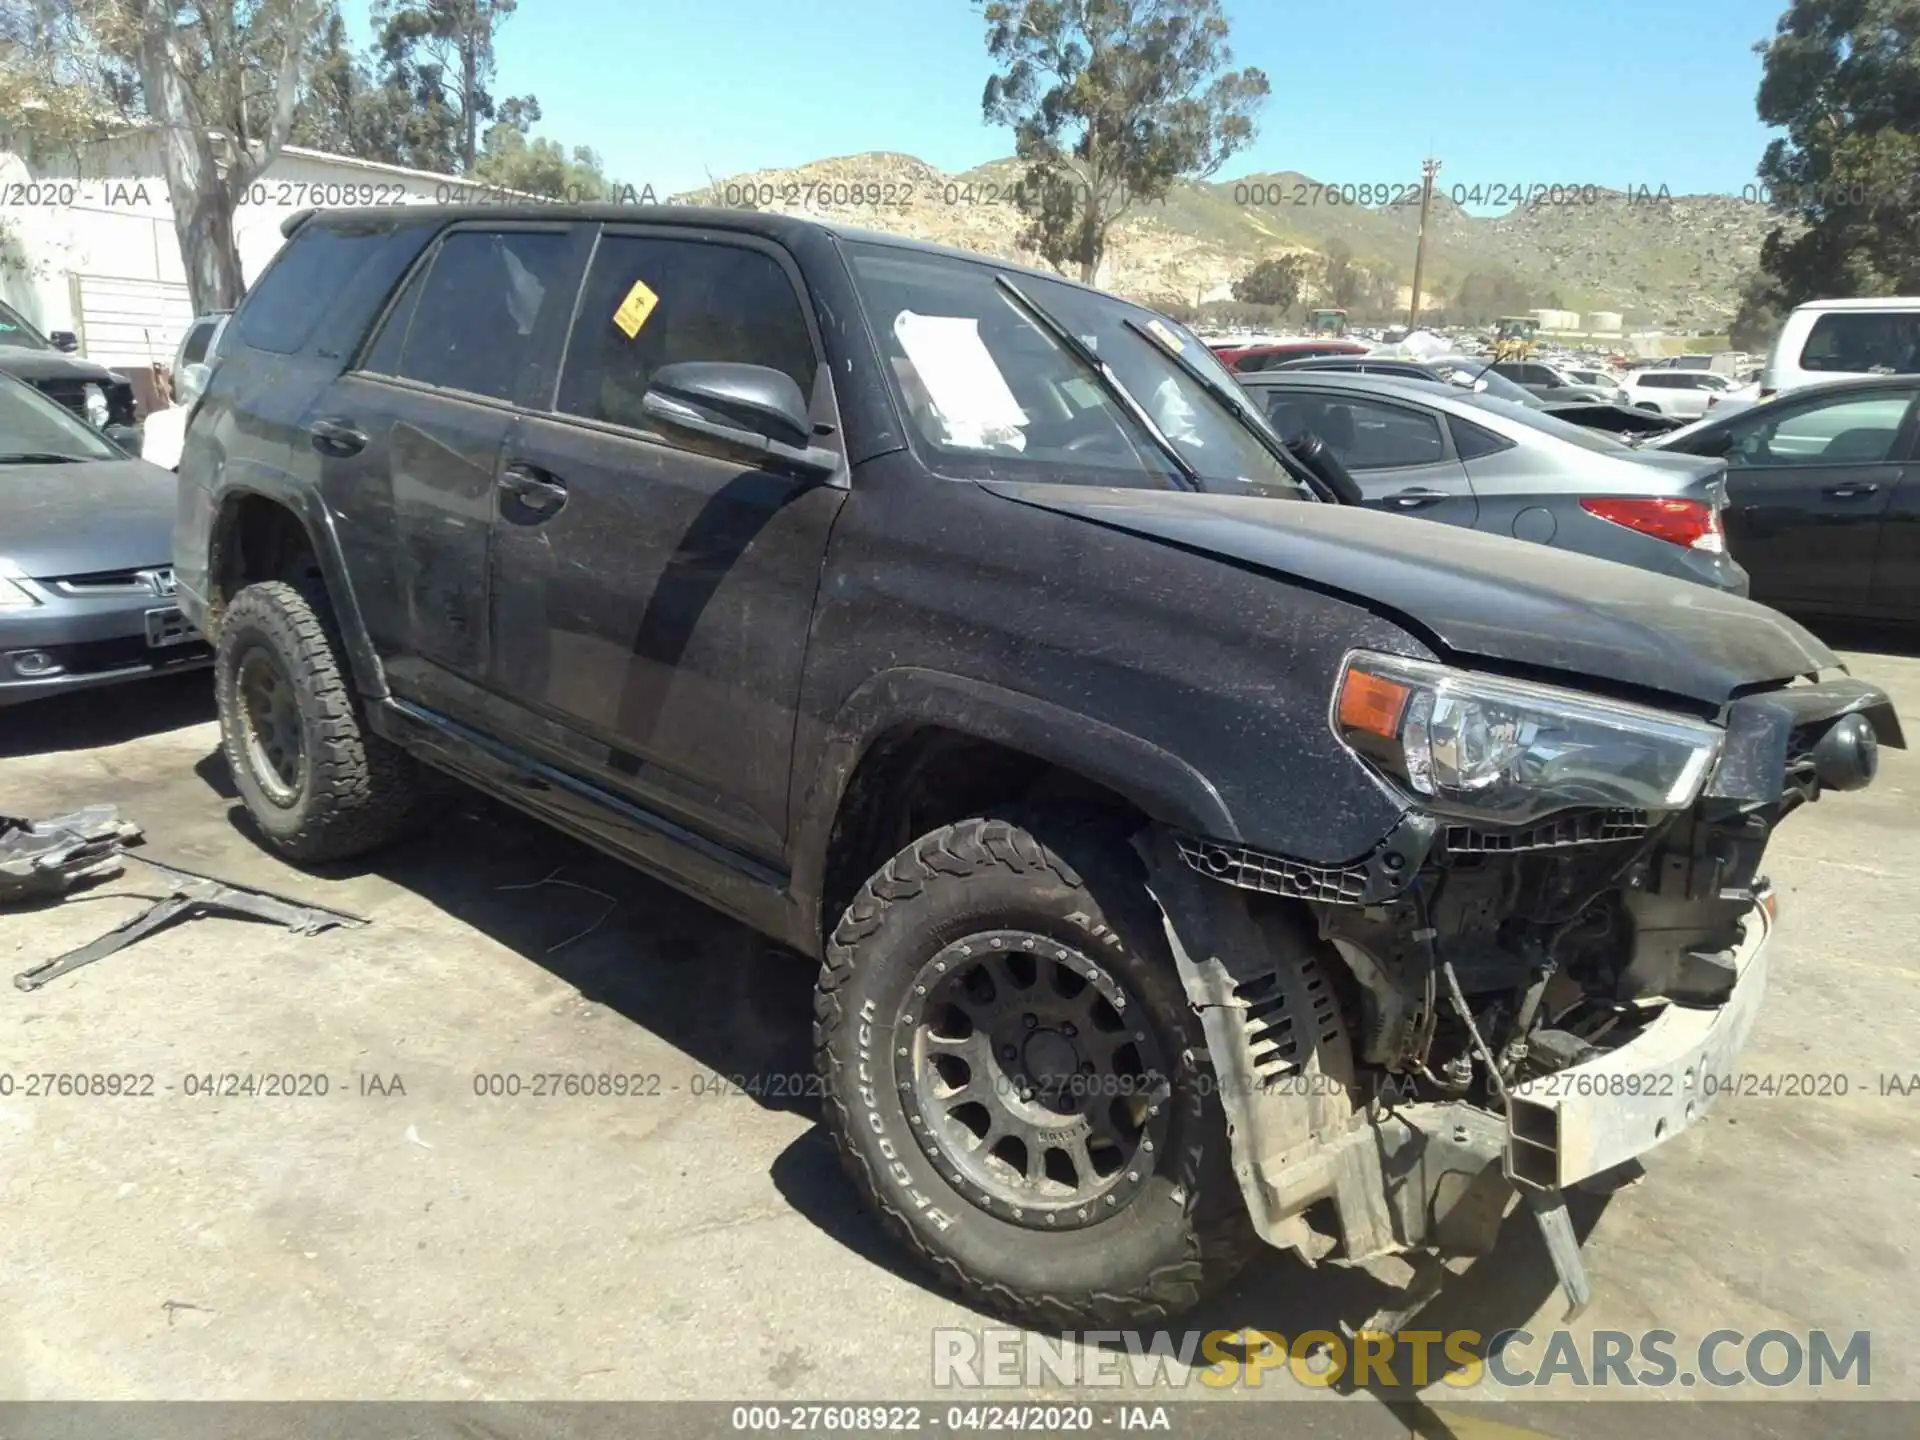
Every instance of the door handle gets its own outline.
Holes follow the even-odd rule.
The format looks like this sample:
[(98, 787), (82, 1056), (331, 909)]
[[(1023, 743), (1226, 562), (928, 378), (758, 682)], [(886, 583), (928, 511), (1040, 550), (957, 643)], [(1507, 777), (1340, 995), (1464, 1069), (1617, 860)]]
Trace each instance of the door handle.
[(556, 513), (565, 503), (567, 496), (566, 486), (552, 475), (528, 464), (516, 463), (504, 468), (498, 483), (501, 490), (517, 499), (528, 509), (543, 517)]
[(1453, 497), (1447, 492), (1421, 488), (1413, 488), (1391, 494), (1384, 498), (1386, 503), (1394, 508), (1407, 509), (1417, 508)]
[(314, 422), (309, 429), (311, 444), (320, 453), (345, 458), (358, 453), (368, 444), (368, 436), (349, 422), (337, 419), (324, 418)]
[(1847, 482), (1841, 484), (1824, 487), (1822, 493), (1833, 498), (1855, 498), (1876, 494), (1881, 487), (1875, 482)]

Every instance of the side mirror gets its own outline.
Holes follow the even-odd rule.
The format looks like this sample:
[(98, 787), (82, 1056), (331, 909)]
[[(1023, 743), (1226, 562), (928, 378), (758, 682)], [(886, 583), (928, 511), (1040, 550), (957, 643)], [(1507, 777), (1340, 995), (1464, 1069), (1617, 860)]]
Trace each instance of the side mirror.
[(68, 331), (54, 331), (49, 334), (48, 339), (57, 350), (69, 353), (77, 352), (79, 348), (78, 338), (74, 332)]
[(787, 374), (767, 367), (729, 362), (681, 362), (657, 370), (642, 400), (642, 410), (664, 428), (717, 440), (757, 454), (783, 468), (817, 479), (832, 475), (840, 464), (837, 454), (809, 443), (813, 435), (805, 401), (795, 381)]
[(194, 362), (183, 366), (175, 388), (174, 397), (176, 404), (183, 405), (190, 404), (204, 392), (211, 373), (211, 367), (204, 363)]
[(1309, 430), (1302, 430), (1285, 442), (1290, 452), (1339, 503), (1358, 506), (1364, 503), (1364, 495), (1358, 483), (1322, 439)]
[(133, 456), (137, 457), (141, 455), (143, 440), (143, 433), (138, 427), (119, 424), (110, 424), (104, 428), (103, 432), (108, 439)]

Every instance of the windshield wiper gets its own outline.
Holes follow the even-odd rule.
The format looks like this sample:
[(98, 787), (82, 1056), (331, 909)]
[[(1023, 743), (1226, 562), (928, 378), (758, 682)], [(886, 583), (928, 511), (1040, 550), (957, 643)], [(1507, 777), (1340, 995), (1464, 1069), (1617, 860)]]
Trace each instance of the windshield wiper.
[(14, 452), (0, 454), (0, 464), (36, 464), (85, 463), (87, 457), (51, 452)]
[(1238, 398), (1183, 355), (1158, 341), (1151, 331), (1130, 317), (1125, 317), (1122, 323), (1139, 335), (1158, 353), (1165, 355), (1217, 405), (1226, 410), (1233, 419), (1256, 438), (1289, 477), (1323, 499), (1338, 503), (1338, 496), (1324, 493), (1317, 479), (1303, 479), (1295, 470), (1303, 468), (1282, 440), (1267, 427), (1253, 418), (1255, 413)]
[(1156, 447), (1173, 467), (1187, 488), (1200, 493), (1206, 488), (1200, 475), (1124, 385), (1106, 362), (1077, 335), (1021, 290), (1005, 274), (995, 276), (996, 283), (1026, 313), (1096, 376), (1102, 386), (1145, 431)]

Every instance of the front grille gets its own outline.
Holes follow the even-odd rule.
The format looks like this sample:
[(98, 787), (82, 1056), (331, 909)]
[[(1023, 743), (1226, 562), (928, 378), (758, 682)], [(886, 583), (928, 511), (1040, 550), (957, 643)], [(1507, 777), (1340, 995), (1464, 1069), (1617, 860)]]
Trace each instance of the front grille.
[(99, 385), (106, 395), (109, 408), (108, 423), (132, 425), (135, 418), (135, 401), (130, 384), (101, 381), (82, 381), (60, 378), (34, 381), (36, 388), (80, 419), (87, 421), (84, 387), (90, 383)]
[(1446, 850), (1458, 854), (1509, 853), (1636, 840), (1644, 836), (1653, 824), (1649, 812), (1629, 809), (1573, 811), (1524, 830), (1508, 832), (1483, 831), (1467, 825), (1448, 825), (1444, 839)]
[(59, 578), (49, 582), (52, 588), (63, 594), (80, 598), (93, 598), (134, 594), (170, 598), (178, 592), (171, 566), (159, 566), (146, 569), (98, 572)]

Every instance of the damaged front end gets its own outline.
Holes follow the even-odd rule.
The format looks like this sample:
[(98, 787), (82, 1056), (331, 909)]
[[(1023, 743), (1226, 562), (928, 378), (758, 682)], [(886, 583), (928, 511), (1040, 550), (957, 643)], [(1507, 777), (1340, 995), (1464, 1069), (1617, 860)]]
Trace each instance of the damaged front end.
[(1799, 683), (1734, 699), (1715, 722), (1395, 657), (1351, 655), (1330, 720), (1372, 777), (1406, 799), (1406, 817), (1372, 852), (1342, 866), (1316, 864), (1156, 829), (1137, 840), (1189, 997), (1200, 1012), (1247, 1205), (1264, 1238), (1310, 1261), (1362, 1262), (1403, 1253), (1417, 1262), (1409, 1304), (1368, 1324), (1390, 1330), (1437, 1287), (1440, 1258), (1486, 1254), (1516, 1194), (1534, 1209), (1572, 1307), (1584, 1306), (1588, 1288), (1561, 1192), (1620, 1168), (1698, 1120), (1728, 1080), (1761, 1000), (1774, 902), (1759, 867), (1774, 826), (1825, 789), (1858, 789), (1874, 777), (1878, 744), (1905, 745), (1885, 693), (1851, 678)]

